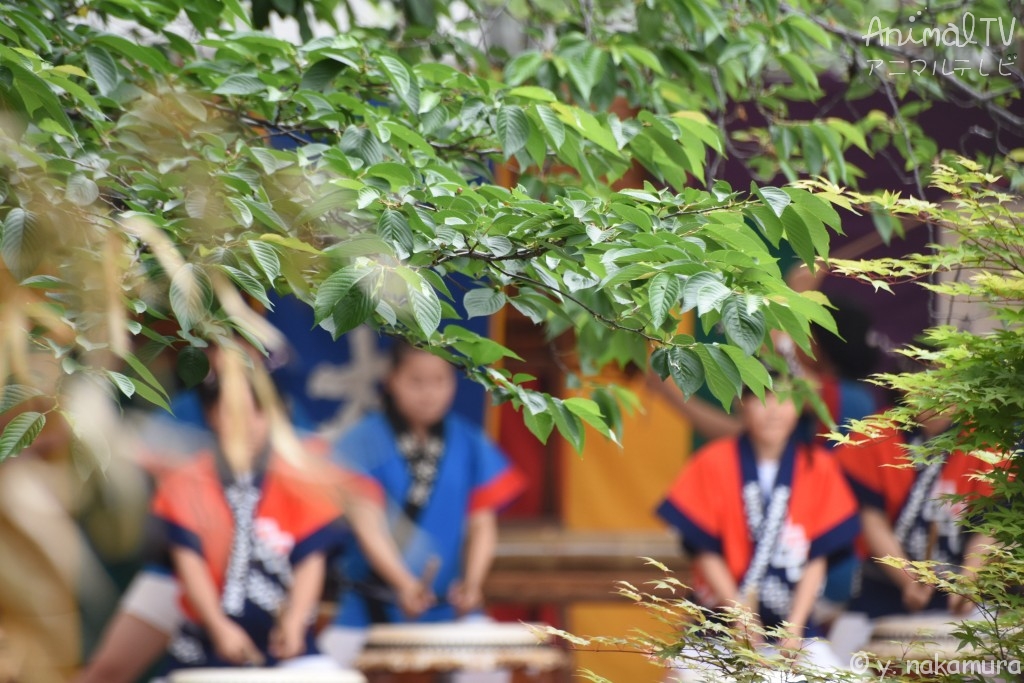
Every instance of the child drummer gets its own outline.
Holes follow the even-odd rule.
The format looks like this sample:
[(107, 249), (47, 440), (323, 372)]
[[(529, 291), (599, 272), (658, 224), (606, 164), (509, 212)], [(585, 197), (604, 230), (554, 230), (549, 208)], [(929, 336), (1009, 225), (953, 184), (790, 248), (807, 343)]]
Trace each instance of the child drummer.
[[(951, 418), (941, 415), (920, 416), (918, 429), (911, 433), (891, 430), (870, 441), (842, 446), (836, 453), (859, 502), (863, 531), (863, 553), (869, 558), (889, 557), (914, 561), (932, 561), (971, 572), (982, 564), (986, 546), (993, 545), (993, 538), (961, 528), (967, 498), (991, 495), (991, 486), (982, 475), (992, 466), (973, 456), (959, 451), (946, 454), (935, 463), (911, 466), (906, 450), (952, 428)], [(932, 614), (947, 622), (951, 616), (966, 617), (976, 606), (961, 595), (947, 594), (917, 580), (913, 573), (870, 559), (865, 562), (859, 589), (845, 614), (832, 629), (839, 649), (851, 652), (863, 646), (870, 634), (870, 621), (882, 617), (916, 614)], [(961, 502), (950, 501), (951, 496), (963, 496)]]
[(237, 349), (214, 351), (211, 357), (212, 372), (199, 389), (207, 421), (217, 438), (217, 447), (161, 480), (153, 506), (156, 516), (166, 523), (174, 570), (183, 591), (182, 606), (188, 621), (169, 647), (170, 668), (274, 664), (278, 661), (315, 653), (311, 621), (323, 586), (328, 547), (336, 541), (340, 509), (324, 486), (280, 456), (272, 445), (270, 422), (246, 374), (247, 365), (255, 360)]
[(763, 402), (748, 392), (737, 403), (744, 430), (739, 437), (716, 440), (698, 451), (676, 479), (657, 513), (682, 533), (684, 547), (694, 559), (696, 601), (709, 609), (744, 605), (753, 608), (765, 629), (788, 623), (788, 637), (770, 644), (785, 652), (800, 651), (814, 666), (839, 668), (826, 643), (806, 640), (824, 635), (812, 619), (812, 609), (824, 582), (828, 562), (850, 554), (859, 526), (856, 502), (832, 456), (807, 440), (798, 426), (800, 413), (792, 399), (770, 391)]

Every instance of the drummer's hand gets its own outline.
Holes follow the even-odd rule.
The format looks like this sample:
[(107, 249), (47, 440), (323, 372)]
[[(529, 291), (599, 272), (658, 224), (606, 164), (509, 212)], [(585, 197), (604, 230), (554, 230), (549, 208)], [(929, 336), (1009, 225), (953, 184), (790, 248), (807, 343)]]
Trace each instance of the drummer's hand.
[(223, 617), (209, 628), (209, 633), (216, 652), (219, 657), (231, 663), (238, 665), (261, 665), (265, 662), (262, 654), (242, 627), (227, 617)]
[(456, 581), (450, 588), (448, 597), (449, 601), (454, 607), (459, 616), (463, 616), (481, 607), (483, 603), (483, 595), (481, 587), (477, 584), (460, 581)]
[(951, 614), (958, 617), (965, 617), (969, 615), (975, 607), (975, 603), (967, 596), (953, 593), (949, 595), (948, 604), (948, 609)]
[(781, 655), (788, 659), (797, 659), (801, 654), (801, 650), (803, 646), (803, 639), (795, 636), (789, 636), (778, 641), (776, 648)]
[(286, 614), (271, 632), (269, 642), (269, 650), (271, 655), (282, 660), (294, 658), (305, 653), (306, 649), (305, 636), (306, 630), (304, 621), (300, 618), (290, 618)]
[(909, 583), (903, 588), (902, 595), (902, 601), (904, 606), (911, 612), (916, 612), (926, 607), (931, 600), (935, 590), (934, 587), (914, 581)]
[(428, 586), (417, 580), (412, 580), (396, 587), (398, 603), (404, 615), (409, 618), (415, 618), (419, 616), (435, 604), (437, 600)]
[(742, 614), (732, 621), (731, 625), (736, 631), (737, 638), (741, 641), (745, 641), (753, 648), (759, 648), (764, 642), (764, 636), (762, 631), (759, 617), (746, 606), (740, 603), (736, 603), (733, 605), (742, 608)]

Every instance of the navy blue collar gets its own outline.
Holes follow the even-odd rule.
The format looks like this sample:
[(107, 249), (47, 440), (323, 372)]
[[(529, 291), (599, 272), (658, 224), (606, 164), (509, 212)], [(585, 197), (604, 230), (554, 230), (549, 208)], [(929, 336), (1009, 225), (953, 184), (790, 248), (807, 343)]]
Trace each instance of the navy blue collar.
[[(779, 462), (779, 467), (775, 482), (773, 486), (773, 491), (782, 486), (791, 487), (795, 468), (796, 457), (800, 440), (795, 432), (787, 442)], [(752, 442), (746, 433), (738, 439), (738, 446), (742, 479), (744, 486), (750, 482), (759, 483), (756, 454)]]
[[(229, 486), (238, 482), (238, 477), (230, 466), (219, 442), (214, 449), (214, 458), (217, 471), (222, 487), (226, 489)], [(252, 478), (252, 483), (257, 489), (261, 489), (270, 458), (271, 447), (269, 439), (267, 443), (258, 451), (253, 463)]]

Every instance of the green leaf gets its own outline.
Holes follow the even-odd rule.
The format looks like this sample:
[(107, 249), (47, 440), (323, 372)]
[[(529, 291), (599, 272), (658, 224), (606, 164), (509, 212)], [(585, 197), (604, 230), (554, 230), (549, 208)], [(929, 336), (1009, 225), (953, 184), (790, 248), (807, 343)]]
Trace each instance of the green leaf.
[(413, 114), (417, 114), (420, 108), (419, 87), (414, 74), (404, 62), (398, 58), (390, 55), (379, 55), (378, 59), (384, 71), (402, 100)]
[(34, 215), (18, 207), (9, 211), (3, 225), (3, 233), (0, 250), (4, 263), (18, 281), (30, 276), (40, 261), (45, 250), (44, 238)]
[(362, 160), (368, 166), (383, 162), (386, 149), (380, 141), (371, 131), (350, 126), (343, 135), (339, 145), (347, 154)]
[(265, 203), (251, 199), (246, 198), (242, 200), (256, 219), (266, 227), (272, 228), (284, 233), (288, 233), (288, 227), (283, 220), (271, 206)]
[(227, 200), (233, 216), (238, 223), (247, 229), (252, 226), (253, 220), (252, 212), (240, 198), (230, 196)]
[(814, 271), (815, 249), (811, 236), (810, 230), (799, 213), (792, 207), (788, 207), (782, 216), (786, 240), (790, 243), (797, 255), (808, 267), (812, 272)]
[(867, 154), (871, 154), (870, 153), (864, 133), (853, 124), (845, 120), (837, 118), (828, 118), (824, 120), (826, 124), (841, 134), (849, 143), (854, 145)]
[(617, 157), (621, 156), (617, 143), (610, 130), (604, 127), (594, 115), (580, 108), (571, 106), (558, 102), (551, 105), (552, 109), (557, 112), (560, 119), (576, 129), (586, 139), (596, 144)]
[(333, 59), (325, 59), (316, 62), (309, 67), (302, 77), (299, 88), (319, 91), (323, 92), (346, 65)]
[(156, 74), (162, 74), (167, 72), (171, 66), (166, 56), (159, 50), (153, 47), (143, 45), (118, 35), (110, 33), (95, 35), (92, 41), (94, 44), (103, 45), (128, 58), (138, 63), (145, 64)]
[(563, 400), (563, 404), (574, 414), (606, 437), (610, 438), (617, 443), (617, 438), (611, 432), (599, 405), (591, 399), (580, 397), (570, 397)]
[(552, 413), (556, 426), (563, 437), (567, 440), (579, 454), (581, 452), (584, 444), (584, 434), (580, 418), (571, 412), (561, 399), (552, 399), (553, 408)]
[(766, 206), (754, 206), (748, 208), (748, 212), (752, 216), (751, 220), (774, 247), (778, 247), (781, 240), (784, 234), (784, 227), (782, 222), (772, 209)]
[(235, 74), (224, 80), (213, 92), (220, 95), (253, 95), (266, 91), (267, 85), (261, 81), (258, 77), (245, 74)]
[(475, 332), (454, 324), (449, 324), (443, 329), (443, 334), (456, 340), (452, 345), (463, 353), (475, 364), (479, 366), (484, 366), (492, 364), (506, 357), (522, 360), (523, 359), (506, 347)]
[(259, 240), (249, 240), (248, 244), (250, 251), (267, 278), (269, 283), (273, 284), (281, 274), (281, 265), (280, 258), (275, 247), (267, 242)]
[(41, 391), (32, 386), (15, 384), (9, 384), (4, 386), (0, 395), (0, 414), (4, 413), (14, 407), (30, 399), (44, 395)]
[(800, 126), (799, 131), (802, 147), (802, 152), (807, 168), (808, 173), (815, 176), (820, 174), (824, 163), (824, 152), (821, 142), (814, 134), (812, 129), (808, 126)]
[(760, 400), (764, 400), (765, 389), (772, 386), (772, 380), (765, 365), (754, 356), (732, 346), (723, 346), (721, 348), (735, 364), (740, 373), (743, 383), (750, 387), (753, 392)]
[(473, 289), (466, 293), (463, 300), (463, 304), (469, 318), (490, 316), (500, 310), (505, 304), (507, 300), (505, 294), (501, 291), (488, 288)]
[(817, 78), (813, 70), (805, 59), (793, 53), (788, 53), (777, 56), (785, 69), (793, 79), (794, 83), (798, 86), (802, 87), (809, 94), (816, 94), (820, 91), (818, 85)]
[(99, 190), (97, 185), (92, 179), (81, 173), (77, 173), (70, 176), (65, 190), (65, 198), (73, 204), (80, 206), (88, 206), (94, 203), (99, 197)]
[(210, 359), (202, 349), (189, 345), (178, 351), (178, 358), (175, 370), (186, 388), (190, 389), (202, 382), (210, 372)]
[(566, 139), (566, 131), (563, 123), (558, 116), (559, 115), (548, 106), (538, 105), (536, 111), (550, 138), (553, 146), (557, 150), (561, 149)]
[(294, 157), (290, 154), (283, 152), (256, 147), (251, 147), (250, 151), (253, 156), (261, 166), (266, 174), (270, 175), (281, 169), (294, 165), (295, 161)]
[(172, 310), (180, 325), (182, 330), (188, 332), (204, 317), (211, 308), (213, 303), (213, 290), (211, 282), (202, 267), (187, 262), (177, 270), (171, 280), (169, 297)]
[(652, 279), (648, 289), (649, 305), (652, 317), (652, 324), (656, 327), (660, 327), (663, 323), (670, 310), (679, 300), (681, 287), (677, 276), (669, 273), (660, 273)]
[(733, 398), (740, 396), (742, 392), (742, 383), (739, 371), (730, 357), (715, 345), (702, 345), (696, 348), (702, 362), (708, 387), (724, 408), (730, 411)]
[(718, 308), (732, 292), (725, 284), (721, 274), (714, 272), (701, 272), (689, 277), (682, 288), (682, 313), (697, 307), (698, 315), (703, 316), (707, 313)]
[(799, 214), (803, 222), (807, 227), (811, 241), (817, 254), (823, 257), (827, 257), (829, 252), (829, 234), (823, 223), (818, 216), (811, 211), (804, 205), (794, 205), (792, 208)]
[(314, 318), (315, 324), (319, 324), (327, 318), (333, 315), (333, 311), (340, 301), (346, 297), (359, 280), (366, 275), (365, 271), (361, 272), (351, 266), (346, 266), (333, 273), (321, 283), (317, 291), (314, 303)]
[(726, 336), (732, 343), (738, 346), (747, 353), (753, 355), (757, 353), (763, 342), (766, 329), (764, 314), (759, 308), (757, 297), (751, 296), (730, 296), (722, 307), (722, 320)]
[(687, 399), (700, 390), (705, 381), (705, 372), (699, 355), (691, 349), (680, 347), (673, 347), (666, 350), (665, 360), (669, 374)]
[(378, 177), (387, 180), (391, 186), (392, 191), (397, 191), (403, 188), (416, 184), (416, 177), (410, 169), (408, 165), (391, 162), (383, 162), (370, 167), (366, 172), (366, 176)]
[(136, 393), (149, 402), (169, 412), (172, 412), (166, 399), (158, 393), (148, 384), (138, 379), (132, 378), (132, 382), (135, 387)]
[(496, 130), (505, 155), (506, 159), (524, 149), (528, 139), (530, 130), (529, 122), (525, 113), (520, 107), (512, 105), (506, 105), (499, 110), (496, 121)]
[(842, 233), (840, 216), (831, 203), (822, 197), (811, 194), (805, 191), (787, 187), (787, 192), (792, 197), (794, 202), (800, 209), (813, 215), (821, 222), (832, 227), (837, 232)]
[(364, 323), (371, 315), (375, 308), (374, 302), (357, 287), (349, 292), (344, 298), (335, 305), (331, 318), (333, 322), (333, 328), (332, 333), (335, 339)]
[(505, 68), (505, 80), (507, 84), (514, 86), (524, 82), (534, 76), (545, 60), (544, 56), (540, 52), (534, 51), (528, 51), (518, 55), (507, 64)]
[(320, 250), (307, 242), (295, 237), (268, 233), (260, 236), (261, 241), (268, 242), (289, 249), (317, 256), (321, 254)]
[(553, 102), (558, 100), (551, 91), (545, 88), (534, 86), (523, 86), (510, 89), (507, 95), (547, 102)]
[(893, 216), (889, 213), (883, 210), (873, 210), (871, 213), (871, 218), (875, 228), (882, 240), (887, 246), (890, 242), (893, 234), (899, 230), (900, 225), (898, 219)]
[(377, 232), (382, 238), (400, 246), (407, 252), (413, 251), (413, 232), (404, 214), (394, 209), (385, 209), (378, 220)]
[(394, 250), (392, 246), (376, 235), (365, 234), (357, 235), (326, 248), (325, 252), (340, 257), (370, 256), (379, 255), (394, 255)]
[(542, 443), (546, 444), (554, 426), (554, 418), (550, 413), (546, 412), (533, 413), (524, 409), (522, 412), (523, 419), (525, 424), (532, 434)]
[(723, 133), (702, 114), (696, 112), (684, 111), (673, 115), (672, 119), (684, 132), (689, 134), (682, 137), (684, 142), (692, 144), (691, 140), (699, 140), (706, 145), (720, 153), (724, 152), (722, 137)]
[(780, 189), (773, 187), (769, 187), (757, 188), (752, 186), (755, 193), (769, 206), (776, 216), (781, 218), (785, 209), (792, 201), (791, 197), (787, 193)]
[(123, 374), (115, 371), (108, 370), (107, 374), (112, 382), (120, 391), (124, 396), (130, 399), (135, 393), (135, 386), (131, 379)]
[(409, 290), (414, 316), (418, 326), (425, 336), (429, 338), (437, 329), (441, 320), (441, 306), (434, 289), (424, 282), (421, 287), (409, 286)]
[(47, 82), (31, 71), (12, 60), (5, 60), (4, 66), (14, 74), (15, 78), (13, 90), (17, 92), (25, 103), (29, 113), (42, 127), (46, 122), (44, 118), (38, 115), (37, 109), (41, 108), (49, 115), (53, 125), (59, 129), (59, 134), (65, 135), (72, 138), (76, 138), (75, 130), (62, 104)]
[(379, 126), (389, 132), (392, 136), (401, 140), (409, 145), (413, 148), (431, 157), (436, 157), (436, 152), (432, 146), (418, 133), (402, 123), (393, 121), (384, 121)]
[(628, 55), (641, 65), (645, 66), (655, 73), (661, 75), (665, 74), (663, 66), (656, 55), (649, 50), (639, 45), (625, 45), (622, 49), (625, 54)]
[(607, 67), (608, 55), (605, 51), (599, 49), (588, 43), (582, 55), (567, 56), (566, 62), (570, 78), (583, 97), (585, 101), (589, 101), (593, 89), (601, 79)]
[(632, 263), (622, 268), (616, 269), (610, 269), (610, 273), (600, 284), (600, 288), (611, 288), (621, 284), (648, 277), (655, 271), (651, 265), (643, 263)]
[(392, 306), (384, 300), (382, 299), (377, 302), (375, 309), (376, 314), (382, 318), (386, 323), (393, 327), (397, 326), (398, 322), (397, 314)]
[[(166, 398), (167, 394), (165, 390), (150, 369), (144, 365), (133, 353), (127, 353), (122, 357), (138, 375), (141, 379)], [(138, 382), (135, 387), (138, 388)]]
[(636, 225), (640, 228), (646, 231), (651, 231), (653, 223), (650, 214), (634, 206), (620, 202), (613, 202), (610, 207), (611, 211), (623, 219)]
[(37, 412), (29, 411), (20, 414), (11, 420), (4, 429), (0, 439), (0, 462), (14, 455), (18, 454), (32, 443), (40, 433), (45, 425), (46, 421), (45, 415)]
[(107, 96), (117, 88), (120, 82), (116, 63), (108, 51), (98, 46), (90, 46), (85, 49), (85, 56), (92, 76), (101, 95)]
[(240, 287), (244, 292), (258, 301), (266, 308), (272, 310), (273, 306), (267, 295), (266, 290), (262, 284), (254, 277), (248, 273), (233, 267), (224, 265), (222, 269), (236, 285)]
[(805, 17), (798, 15), (792, 14), (787, 16), (783, 23), (794, 28), (810, 37), (813, 40), (827, 50), (831, 51), (832, 47), (832, 43), (828, 35), (825, 30)]

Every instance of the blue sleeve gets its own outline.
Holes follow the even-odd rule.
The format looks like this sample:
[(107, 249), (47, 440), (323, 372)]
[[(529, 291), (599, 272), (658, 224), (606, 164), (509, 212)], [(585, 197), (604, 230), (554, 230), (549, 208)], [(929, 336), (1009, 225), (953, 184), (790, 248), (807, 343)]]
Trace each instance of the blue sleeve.
[(389, 426), (383, 416), (372, 414), (354, 425), (339, 438), (332, 450), (332, 460), (338, 465), (354, 473), (370, 477), (377, 478), (392, 449), (390, 443), (393, 439)]
[(472, 434), (474, 448), (473, 479), (471, 484), (474, 491), (491, 483), (506, 472), (510, 467), (509, 461), (503, 452), (479, 429), (472, 429), (476, 433)]
[(841, 432), (846, 433), (845, 425), (848, 420), (860, 420), (876, 413), (879, 408), (869, 387), (859, 382), (850, 380), (841, 380), (840, 385), (840, 414), (837, 421)]
[(163, 520), (165, 525), (167, 543), (173, 547), (180, 547), (189, 549), (204, 557), (202, 544), (197, 534), (191, 530), (183, 526), (167, 520)]
[(723, 555), (722, 542), (720, 538), (704, 529), (677, 507), (669, 500), (664, 500), (656, 510), (656, 514), (679, 531), (683, 548), (689, 555), (696, 555), (702, 552), (708, 552)]

